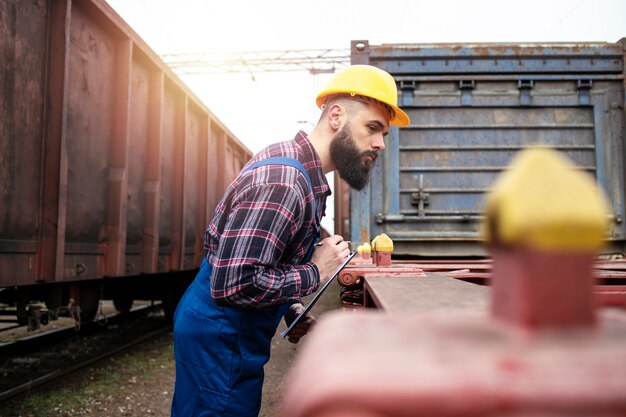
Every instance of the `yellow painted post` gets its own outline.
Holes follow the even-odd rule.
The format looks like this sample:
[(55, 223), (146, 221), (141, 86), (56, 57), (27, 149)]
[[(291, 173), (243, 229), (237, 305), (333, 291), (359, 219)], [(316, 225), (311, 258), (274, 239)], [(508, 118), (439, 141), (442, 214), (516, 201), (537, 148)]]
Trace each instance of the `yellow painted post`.
[(594, 179), (579, 169), (562, 154), (548, 148), (533, 147), (520, 152), (506, 172), (497, 180), (486, 201), (486, 221), (483, 228), (486, 240), (494, 259), (494, 273), (492, 287), (492, 312), (495, 317), (528, 328), (575, 326), (588, 326), (594, 323), (594, 309), (592, 268), (594, 256), (603, 243), (607, 227), (608, 212), (606, 200), (596, 185)]
[(377, 236), (373, 239), (371, 244), (371, 248), (373, 252), (373, 256), (374, 262), (376, 266), (391, 266), (391, 255), (393, 251), (393, 241), (384, 233)]

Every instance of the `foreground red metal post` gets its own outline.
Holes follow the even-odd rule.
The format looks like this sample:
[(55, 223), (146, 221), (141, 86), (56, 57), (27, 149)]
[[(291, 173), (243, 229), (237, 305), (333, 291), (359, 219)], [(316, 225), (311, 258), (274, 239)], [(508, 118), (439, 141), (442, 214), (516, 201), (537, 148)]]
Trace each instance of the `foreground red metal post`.
[(391, 255), (393, 251), (393, 241), (384, 233), (377, 236), (372, 240), (371, 246), (373, 255), (373, 260), (376, 266), (391, 266)]
[(598, 191), (592, 179), (577, 169), (561, 155), (548, 149), (534, 148), (522, 153), (516, 160), (514, 166), (499, 179), (487, 200), (488, 222), (485, 229), (494, 262), (493, 298), (492, 309), (494, 317), (522, 327), (557, 327), (590, 326), (594, 323), (593, 265), (595, 253), (600, 249), (607, 226), (608, 208), (603, 197)]
[[(517, 217), (519, 205), (511, 195), (529, 198), (530, 190), (522, 188), (493, 198), (488, 213), (488, 240), (494, 251), (494, 282), (503, 281), (502, 287), (491, 290), (491, 316), (484, 302), (463, 303), (467, 298), (489, 300), (488, 288), (480, 287), (483, 291), (453, 291), (449, 284), (472, 285), (435, 273), (427, 273), (425, 278), (403, 278), (405, 287), (419, 287), (423, 296), (414, 298), (422, 305), (387, 306), (383, 299), (379, 304), (386, 310), (360, 310), (349, 314), (333, 313), (322, 318), (301, 352), (287, 380), (280, 417), (539, 416), (626, 416), (626, 314), (619, 310), (593, 311), (590, 265), (593, 253), (602, 239), (604, 220), (597, 221), (598, 212), (604, 215), (601, 199), (578, 212), (567, 204), (543, 220), (553, 207), (542, 207), (539, 213), (532, 213), (533, 205), (525, 206)], [(548, 187), (548, 193), (559, 194), (552, 187), (563, 187), (560, 182), (552, 183), (544, 170), (544, 178), (539, 185), (527, 179), (522, 182), (531, 187)], [(591, 198), (588, 190), (574, 186), (579, 197)], [(442, 290), (442, 307), (436, 297), (436, 289)], [(380, 281), (367, 282), (366, 286), (374, 290)], [(511, 187), (511, 182), (505, 181), (503, 187)], [(564, 284), (568, 291), (558, 291)]]
[(371, 247), (369, 243), (365, 242), (364, 244), (358, 246), (357, 251), (359, 255), (359, 259), (363, 260), (364, 261), (370, 261), (371, 263)]

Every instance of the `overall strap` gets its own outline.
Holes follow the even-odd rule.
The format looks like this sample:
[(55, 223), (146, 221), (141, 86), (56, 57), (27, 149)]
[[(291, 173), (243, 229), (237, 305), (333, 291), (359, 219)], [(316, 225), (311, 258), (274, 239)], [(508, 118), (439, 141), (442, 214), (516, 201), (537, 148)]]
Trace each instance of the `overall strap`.
[(313, 185), (309, 175), (303, 165), (297, 160), (292, 158), (286, 157), (272, 157), (266, 159), (260, 160), (251, 165), (243, 171), (246, 172), (253, 169), (261, 166), (276, 165), (285, 165), (293, 167), (301, 171), (305, 177), (313, 193)]
[[(285, 165), (293, 167), (301, 171), (308, 183), (311, 189), (311, 192), (314, 194), (313, 184), (305, 168), (298, 160), (288, 157), (273, 157), (261, 160), (260, 160), (247, 167), (243, 172), (246, 172), (261, 166), (276, 165)], [(316, 234), (312, 244), (309, 249), (306, 257), (304, 261), (306, 263), (310, 260), (315, 244), (320, 236), (320, 232), (319, 228), (316, 228)], [(316, 215), (319, 220), (319, 214), (317, 206), (315, 202), (315, 198), (314, 196), (313, 203), (315, 207)]]

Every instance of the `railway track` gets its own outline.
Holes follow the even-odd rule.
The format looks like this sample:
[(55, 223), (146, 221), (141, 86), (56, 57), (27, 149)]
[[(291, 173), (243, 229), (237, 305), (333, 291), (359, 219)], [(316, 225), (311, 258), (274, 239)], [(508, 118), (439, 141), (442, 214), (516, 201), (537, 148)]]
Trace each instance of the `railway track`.
[(157, 313), (160, 305), (138, 307), (125, 314), (112, 314), (100, 320), (84, 324), (80, 332), (76, 332), (73, 326), (64, 327), (0, 345), (0, 406), (8, 400), (36, 389), (42, 388), (63, 377), (86, 368), (105, 359), (129, 350), (170, 330), (171, 327), (162, 314)]

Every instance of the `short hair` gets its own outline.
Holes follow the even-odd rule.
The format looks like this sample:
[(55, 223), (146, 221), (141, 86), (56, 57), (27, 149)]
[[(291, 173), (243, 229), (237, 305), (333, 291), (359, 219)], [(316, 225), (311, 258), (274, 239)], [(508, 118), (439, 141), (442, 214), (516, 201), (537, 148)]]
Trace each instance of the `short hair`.
[(373, 98), (366, 96), (357, 94), (353, 94), (341, 93), (329, 97), (324, 105), (320, 119), (326, 115), (329, 104), (338, 99), (347, 99), (357, 101), (365, 104), (376, 103), (380, 104), (387, 112), (391, 121), (395, 116), (395, 112), (393, 108), (387, 104)]

